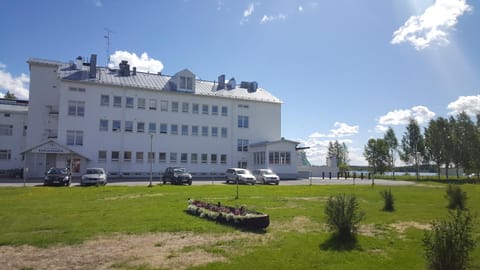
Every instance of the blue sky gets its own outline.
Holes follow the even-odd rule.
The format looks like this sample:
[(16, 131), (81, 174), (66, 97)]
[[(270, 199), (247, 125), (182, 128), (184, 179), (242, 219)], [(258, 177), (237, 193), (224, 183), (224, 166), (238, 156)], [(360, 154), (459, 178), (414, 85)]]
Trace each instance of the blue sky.
[(480, 111), (480, 0), (391, 0), (279, 1), (199, 0), (169, 1), (84, 0), (72, 1), (34, 1), (0, 0), (0, 92), (11, 91), (21, 98), (27, 98), (29, 70), (26, 60), (31, 57), (69, 62), (78, 56), (88, 56), (96, 52), (100, 66), (107, 64), (106, 28), (111, 30), (109, 51), (113, 62), (126, 58), (142, 69), (171, 75), (184, 68), (189, 69), (202, 79), (215, 81), (219, 75), (226, 74), (227, 79), (235, 77), (237, 81), (258, 81), (260, 87), (267, 89), (282, 100), (282, 136), (312, 147), (307, 153), (313, 164), (324, 165), (328, 142), (334, 140), (345, 142), (349, 148), (351, 165), (367, 164), (362, 156), (363, 148), (369, 138), (381, 137), (388, 126), (393, 127), (399, 140), (403, 135), (408, 117), (415, 117), (423, 126), (432, 118), (454, 114), (464, 110), (473, 115)]

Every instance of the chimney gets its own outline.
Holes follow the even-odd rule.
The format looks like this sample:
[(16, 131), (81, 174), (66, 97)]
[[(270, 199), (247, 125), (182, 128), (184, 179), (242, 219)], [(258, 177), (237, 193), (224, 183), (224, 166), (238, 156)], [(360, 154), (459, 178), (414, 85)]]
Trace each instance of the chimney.
[(122, 60), (120, 64), (119, 65), (120, 70), (119, 71), (119, 75), (122, 76), (130, 76), (130, 65), (129, 65), (127, 60)]
[(136, 67), (133, 67), (132, 70), (132, 75), (136, 75)]
[(220, 90), (225, 89), (225, 75), (223, 74), (219, 76), (218, 79), (218, 86), (217, 90)]
[(95, 54), (91, 54), (90, 61), (90, 67), (89, 78), (96, 78), (96, 65), (97, 55)]
[(83, 63), (83, 58), (80, 56), (79, 55), (76, 59), (75, 63), (76, 67), (76, 69), (82, 69)]

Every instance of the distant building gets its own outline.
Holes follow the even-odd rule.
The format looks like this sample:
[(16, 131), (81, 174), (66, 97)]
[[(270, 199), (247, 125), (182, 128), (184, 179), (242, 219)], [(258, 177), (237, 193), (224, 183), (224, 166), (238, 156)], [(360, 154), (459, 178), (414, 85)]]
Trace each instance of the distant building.
[[(190, 70), (184, 69), (172, 76), (139, 72), (124, 60), (115, 70), (96, 66), (96, 55), (92, 55), (89, 62), (79, 57), (70, 63), (32, 58), (28, 60), (30, 71), (30, 99), (28, 104), (1, 104), (3, 115), (0, 119), (0, 168), (28, 167), (28, 177), (42, 177), (49, 167), (70, 167), (75, 176), (82, 174), (87, 167), (104, 167), (111, 177), (147, 177), (152, 163), (155, 178), (168, 166), (185, 166), (197, 177), (223, 176), (228, 167), (260, 168), (272, 168), (282, 177), (297, 177), (297, 142), (281, 139), (281, 101), (263, 88), (259, 88), (256, 82), (242, 82), (238, 85), (233, 77), (227, 82), (224, 75), (220, 75), (217, 82), (199, 80)], [(10, 114), (11, 122), (5, 114)]]

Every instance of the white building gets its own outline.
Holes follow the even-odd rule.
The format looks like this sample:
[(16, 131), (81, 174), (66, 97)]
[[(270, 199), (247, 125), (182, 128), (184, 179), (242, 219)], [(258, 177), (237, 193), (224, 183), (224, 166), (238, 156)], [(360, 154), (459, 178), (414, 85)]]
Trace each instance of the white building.
[(5, 174), (5, 171), (16, 169), (23, 168), (24, 164), (23, 158), (21, 153), (25, 150), (25, 146), (27, 129), (27, 122), (28, 102), (24, 101), (4, 99), (0, 99), (0, 168), (1, 174)]
[(150, 174), (150, 165), (156, 178), (167, 166), (179, 166), (188, 168), (196, 177), (222, 176), (228, 167), (271, 168), (284, 177), (295, 177), (297, 172), (296, 142), (282, 139), (281, 134), (281, 101), (266, 90), (258, 87), (256, 82), (242, 82), (238, 85), (233, 78), (226, 82), (224, 74), (215, 82), (200, 80), (187, 68), (171, 76), (138, 72), (125, 61), (115, 70), (96, 66), (96, 55), (92, 55), (89, 62), (84, 63), (80, 57), (74, 62), (67, 63), (40, 59), (29, 59), (30, 73), (30, 97), (28, 109), (28, 131), (23, 144), (16, 138), (18, 146), (25, 158), (23, 166), (28, 169), (28, 177), (41, 177), (49, 167), (70, 167), (75, 175), (81, 175), (87, 167), (104, 167), (112, 177), (144, 177)]

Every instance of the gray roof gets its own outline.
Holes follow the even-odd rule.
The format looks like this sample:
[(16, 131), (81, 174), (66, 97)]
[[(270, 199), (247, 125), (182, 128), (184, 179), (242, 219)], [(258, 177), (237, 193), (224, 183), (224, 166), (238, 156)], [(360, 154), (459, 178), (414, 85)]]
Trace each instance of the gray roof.
[[(104, 85), (111, 85), (135, 88), (163, 91), (173, 91), (185, 93), (182, 91), (171, 90), (170, 81), (174, 76), (146, 73), (137, 71), (136, 75), (124, 76), (118, 76), (118, 70), (112, 70), (102, 67), (97, 67), (97, 71), (96, 78), (89, 78), (89, 66), (83, 66), (81, 70), (72, 68), (70, 64), (47, 60), (30, 58), (28, 63), (32, 64), (55, 65), (59, 66), (58, 75), (61, 80), (83, 82)], [(259, 87), (256, 92), (248, 92), (246, 88), (241, 88), (237, 85), (234, 89), (228, 90), (227, 89), (217, 90), (218, 83), (196, 79), (195, 89), (195, 93), (189, 93), (191, 94), (243, 100), (249, 100), (273, 103), (282, 103), (282, 101), (264, 89)]]

